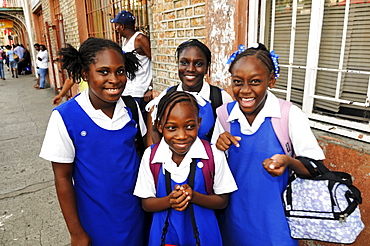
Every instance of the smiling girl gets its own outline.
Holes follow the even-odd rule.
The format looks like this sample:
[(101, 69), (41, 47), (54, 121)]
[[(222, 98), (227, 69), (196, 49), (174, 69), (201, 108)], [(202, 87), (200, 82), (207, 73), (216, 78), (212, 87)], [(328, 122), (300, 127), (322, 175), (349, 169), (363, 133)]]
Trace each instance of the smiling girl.
[[(175, 91), (164, 96), (159, 102), (156, 123), (158, 130), (163, 136), (160, 142), (146, 150), (141, 161), (139, 172), (134, 194), (141, 198), (143, 207), (147, 212), (154, 212), (149, 245), (157, 246), (166, 244), (173, 245), (200, 245), (218, 245), (222, 245), (218, 224), (213, 209), (221, 209), (227, 206), (229, 193), (237, 189), (224, 155), (222, 151), (217, 150), (214, 146), (210, 146), (208, 142), (199, 140), (198, 131), (201, 121), (198, 115), (199, 108), (195, 97), (185, 92)], [(205, 159), (211, 159), (208, 155), (206, 148), (211, 149), (215, 167), (214, 172), (213, 194), (207, 194), (203, 170)], [(160, 170), (156, 178), (151, 170), (155, 163), (161, 164)], [(167, 229), (168, 233), (161, 233)]]
[(70, 100), (55, 108), (50, 119), (41, 151), (40, 157), (52, 162), (58, 199), (71, 237), (71, 245), (143, 245), (143, 232), (144, 212), (141, 207), (140, 199), (132, 195), (139, 166), (139, 158), (135, 149), (135, 135), (137, 131), (137, 124), (140, 124), (141, 134), (145, 136), (146, 130), (142, 117), (138, 123), (132, 119), (130, 109), (126, 107), (121, 96), (126, 84), (126, 75), (133, 76), (138, 64), (131, 54), (123, 54), (121, 48), (113, 41), (95, 38), (88, 38), (80, 47), (78, 51), (70, 45), (60, 51), (63, 64), (62, 68), (67, 70), (69, 75), (73, 78), (82, 78), (89, 83), (89, 88)]
[[(211, 59), (211, 52), (208, 47), (197, 39), (191, 39), (179, 45), (176, 50), (176, 57), (178, 64), (178, 75), (181, 81), (181, 83), (164, 91), (156, 98), (148, 104), (147, 109), (150, 109), (153, 105), (157, 105), (159, 101), (166, 93), (174, 91), (184, 91), (190, 93), (196, 97), (200, 109), (199, 111), (199, 115), (202, 119), (202, 121), (197, 135), (202, 139), (210, 141), (215, 119), (215, 109), (223, 103), (231, 102), (232, 98), (227, 92), (204, 81), (204, 76), (210, 71)], [(153, 142), (155, 143), (159, 141), (160, 137), (154, 124), (151, 131)], [(155, 112), (151, 117), (155, 118)]]
[[(221, 216), (220, 227), (223, 239), (225, 245), (268, 245), (285, 246), (298, 245), (298, 241), (291, 238), (282, 203), (282, 193), (288, 184), (289, 170), (293, 170), (299, 175), (308, 177), (315, 174), (312, 166), (309, 172), (301, 161), (305, 157), (309, 157), (315, 160), (323, 160), (325, 157), (310, 128), (308, 120), (298, 107), (291, 105), (287, 115), (281, 113), (280, 102), (267, 88), (274, 88), (279, 69), (276, 54), (269, 52), (263, 44), (256, 45), (238, 54), (231, 64), (229, 70), (231, 74), (233, 95), (236, 101), (220, 107), (217, 112), (218, 116), (212, 140), (220, 150), (228, 150), (228, 162), (239, 189), (230, 195), (230, 203)], [(272, 123), (272, 118), (281, 119), (283, 127), (287, 127), (294, 152), (296, 156), (301, 156), (300, 160), (286, 154), (278, 138)], [(221, 109), (227, 109), (227, 117), (222, 117)], [(229, 125), (228, 131), (223, 127)]]

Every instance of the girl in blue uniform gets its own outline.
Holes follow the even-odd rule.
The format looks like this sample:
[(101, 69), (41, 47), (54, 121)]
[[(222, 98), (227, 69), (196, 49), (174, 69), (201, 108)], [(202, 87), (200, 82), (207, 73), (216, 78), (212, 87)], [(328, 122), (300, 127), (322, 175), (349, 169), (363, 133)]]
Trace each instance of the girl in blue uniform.
[(94, 38), (89, 38), (80, 47), (78, 51), (70, 45), (60, 51), (62, 58), (63, 66), (72, 78), (82, 78), (89, 83), (89, 88), (70, 100), (55, 108), (51, 116), (40, 155), (43, 158), (52, 162), (57, 193), (60, 204), (71, 238), (71, 245), (143, 245), (143, 232), (144, 212), (141, 207), (140, 200), (133, 195), (134, 188), (139, 166), (139, 158), (136, 152), (134, 142), (138, 123), (142, 130), (141, 134), (145, 135), (146, 130), (145, 125), (139, 113), (139, 122), (135, 122), (132, 118), (130, 109), (126, 107), (121, 97), (127, 80), (126, 75), (132, 76), (139, 65), (132, 54), (123, 54), (121, 48), (115, 43), (109, 40)]
[[(228, 194), (237, 189), (234, 180), (228, 167), (224, 153), (211, 146), (215, 165), (213, 189), (214, 194), (208, 194), (206, 190), (205, 181), (202, 170), (203, 164), (199, 159), (209, 159), (204, 143), (198, 138), (198, 132), (200, 121), (198, 114), (198, 104), (193, 96), (185, 92), (175, 91), (164, 96), (159, 102), (156, 123), (158, 130), (163, 136), (157, 149), (149, 147), (145, 151), (141, 162), (134, 194), (141, 198), (143, 207), (146, 211), (154, 212), (150, 234), (149, 245), (157, 246), (165, 244), (187, 246), (202, 245), (220, 246), (222, 242), (218, 225), (213, 209), (222, 209), (228, 204)], [(150, 166), (154, 163), (162, 163), (158, 175), (157, 183), (155, 183), (154, 174)], [(193, 188), (190, 182), (192, 174), (194, 178)], [(168, 233), (162, 233), (167, 227)]]
[[(288, 184), (289, 170), (294, 170), (298, 175), (307, 176), (315, 175), (309, 172), (301, 161), (286, 155), (276, 135), (271, 122), (272, 117), (282, 118), (279, 101), (268, 89), (274, 87), (279, 71), (276, 56), (268, 51), (263, 44), (256, 44), (255, 46), (235, 55), (229, 69), (232, 79), (232, 89), (236, 101), (227, 105), (229, 112), (228, 117), (224, 123), (219, 110), (212, 139), (220, 150), (228, 151), (228, 162), (239, 189), (230, 195), (229, 204), (220, 218), (220, 227), (223, 239), (224, 245), (249, 245), (253, 246), (260, 245), (267, 246), (271, 245), (282, 246), (298, 245), (297, 240), (290, 238), (290, 233), (283, 209), (282, 193)], [(289, 112), (289, 118), (287, 122), (289, 130), (289, 134), (296, 156), (302, 156), (309, 157), (315, 160), (321, 160), (325, 158), (323, 153), (310, 129), (308, 120), (298, 107), (291, 105)], [(226, 122), (230, 125), (230, 132), (225, 132), (224, 127)]]
[[(178, 75), (181, 81), (181, 83), (164, 91), (156, 98), (151, 101), (147, 106), (148, 111), (153, 105), (157, 105), (161, 98), (170, 91), (185, 91), (191, 93), (196, 97), (199, 107), (199, 116), (202, 120), (198, 133), (198, 136), (202, 139), (209, 141), (215, 121), (214, 109), (224, 103), (231, 102), (232, 100), (231, 96), (225, 91), (219, 88), (213, 86), (204, 81), (204, 76), (210, 71), (211, 59), (211, 52), (208, 47), (197, 39), (192, 39), (182, 43), (176, 48), (176, 57), (178, 64)], [(151, 131), (153, 142), (155, 143), (159, 141), (160, 137), (156, 129), (154, 124)], [(155, 109), (152, 119), (155, 119)]]

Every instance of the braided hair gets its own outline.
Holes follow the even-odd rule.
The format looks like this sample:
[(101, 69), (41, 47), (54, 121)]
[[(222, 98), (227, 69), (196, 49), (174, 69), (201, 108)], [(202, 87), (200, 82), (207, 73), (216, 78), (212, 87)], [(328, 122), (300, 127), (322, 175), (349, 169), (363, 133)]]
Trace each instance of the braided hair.
[(180, 55), (184, 49), (188, 48), (189, 47), (198, 47), (204, 54), (207, 60), (206, 62), (207, 64), (207, 69), (209, 73), (211, 62), (211, 52), (208, 47), (197, 39), (191, 39), (182, 43), (177, 47), (175, 55), (176, 55), (177, 60), (179, 60)]
[[(171, 111), (174, 107), (177, 104), (183, 102), (188, 102), (193, 105), (196, 110), (197, 116), (199, 113), (199, 106), (194, 96), (186, 92), (182, 91), (175, 91), (170, 93), (166, 93), (161, 99), (158, 104), (157, 109), (156, 120), (155, 120), (157, 127), (159, 126), (161, 119), (164, 119), (164, 122), (166, 122)], [(168, 107), (167, 115), (164, 115), (167, 109)]]
[(131, 52), (123, 53), (121, 47), (116, 43), (110, 40), (100, 38), (90, 37), (81, 44), (79, 50), (75, 49), (71, 44), (67, 44), (65, 48), (60, 49), (58, 54), (62, 57), (60, 60), (62, 63), (62, 69), (66, 69), (69, 76), (72, 77), (75, 82), (78, 82), (82, 75), (82, 70), (89, 71), (90, 65), (96, 62), (96, 57), (98, 53), (106, 49), (111, 49), (116, 51), (123, 56), (126, 70), (127, 77), (131, 79), (135, 78), (135, 72), (139, 69), (140, 64), (136, 55)]
[(275, 66), (270, 55), (270, 53), (267, 49), (264, 44), (258, 43), (258, 47), (251, 47), (245, 50), (236, 56), (236, 57), (231, 63), (229, 68), (229, 72), (232, 73), (233, 66), (234, 66), (237, 61), (243, 57), (254, 56), (260, 60), (264, 63), (271, 73), (275, 73)]

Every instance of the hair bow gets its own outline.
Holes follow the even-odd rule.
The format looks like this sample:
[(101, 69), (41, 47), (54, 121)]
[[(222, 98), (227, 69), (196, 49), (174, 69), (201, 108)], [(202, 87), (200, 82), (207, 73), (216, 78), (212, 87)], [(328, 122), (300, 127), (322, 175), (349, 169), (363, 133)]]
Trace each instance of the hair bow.
[(280, 69), (278, 64), (278, 60), (279, 56), (277, 53), (276, 55), (273, 49), (270, 53), (270, 56), (274, 64), (275, 75), (275, 79), (277, 79), (279, 76)]
[(229, 58), (226, 64), (228, 65), (229, 64), (234, 61), (237, 56), (238, 55), (244, 51), (246, 47), (244, 45), (240, 44), (238, 48), (239, 49), (234, 52), (233, 53)]

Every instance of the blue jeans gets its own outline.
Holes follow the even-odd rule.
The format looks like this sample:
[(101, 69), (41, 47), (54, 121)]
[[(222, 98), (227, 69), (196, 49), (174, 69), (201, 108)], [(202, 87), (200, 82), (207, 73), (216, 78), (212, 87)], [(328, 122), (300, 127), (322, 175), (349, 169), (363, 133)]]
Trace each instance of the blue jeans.
[(40, 77), (40, 83), (39, 87), (42, 88), (44, 88), (46, 79), (46, 77), (48, 70), (47, 68), (39, 68), (38, 71), (38, 73)]
[(2, 59), (0, 62), (0, 78), (5, 78), (4, 71), (4, 65)]

